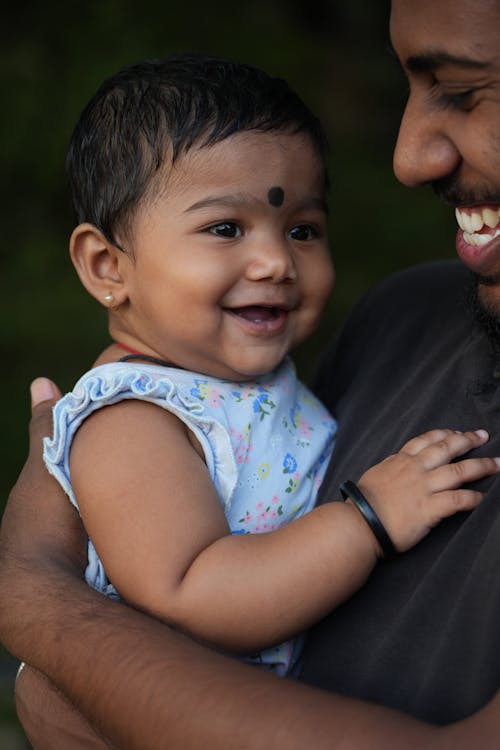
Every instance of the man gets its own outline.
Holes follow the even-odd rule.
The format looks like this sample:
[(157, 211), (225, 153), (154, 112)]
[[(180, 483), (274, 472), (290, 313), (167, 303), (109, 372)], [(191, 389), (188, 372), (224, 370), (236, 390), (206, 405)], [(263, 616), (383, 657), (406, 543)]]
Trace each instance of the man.
[[(50, 412), (44, 403), (33, 410), (32, 453), (4, 515), (0, 567), (1, 612), (0, 635), (7, 647), (50, 678), (113, 746), (128, 750), (156, 748), (386, 748), (487, 748), (499, 746), (500, 708), (496, 695), (500, 662), (497, 645), (500, 615), (500, 478), (481, 483), (486, 496), (477, 510), (445, 521), (411, 552), (380, 565), (366, 586), (310, 633), (301, 679), (336, 693), (277, 678), (215, 654), (128, 607), (96, 595), (81, 581), (84, 547), (81, 528), (68, 503), (41, 469), (40, 440), (50, 429)], [(498, 416), (500, 278), (500, 4), (498, 0), (392, 0), (391, 40), (411, 86), (393, 163), (397, 177), (410, 187), (429, 183), (458, 213), (457, 249), (464, 264), (477, 275), (473, 285), (464, 266), (451, 262), (420, 267), (386, 282), (360, 302), (320, 372), (317, 391), (339, 417), (340, 429), (335, 453), (323, 489), (323, 498), (337, 497), (341, 480), (358, 478), (366, 467), (398, 449), (410, 437), (432, 427), (487, 428), (492, 438), (481, 454), (500, 455)], [(35, 401), (57, 395), (44, 380), (34, 386)], [(476, 325), (463, 305), (467, 293), (477, 300)], [(60, 747), (93, 747), (77, 739)], [(48, 696), (47, 690), (25, 691), (26, 696)], [(75, 714), (75, 733), (86, 726)], [(26, 700), (19, 706), (28, 723)], [(43, 679), (27, 671), (28, 680)]]

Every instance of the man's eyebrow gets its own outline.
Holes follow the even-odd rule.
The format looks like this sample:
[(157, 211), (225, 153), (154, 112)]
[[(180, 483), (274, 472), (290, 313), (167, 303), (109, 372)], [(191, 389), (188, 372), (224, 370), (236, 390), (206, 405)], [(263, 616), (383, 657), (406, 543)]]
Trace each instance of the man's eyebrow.
[(406, 59), (405, 63), (408, 70), (414, 73), (420, 73), (431, 72), (448, 65), (475, 70), (485, 69), (489, 63), (483, 61), (465, 56), (454, 55), (443, 51), (429, 51), (429, 52), (411, 56)]
[[(488, 66), (488, 62), (465, 56), (456, 55), (440, 50), (434, 50), (430, 50), (416, 55), (409, 56), (405, 61), (407, 69), (415, 73), (434, 71), (446, 65), (454, 65), (476, 70), (484, 69)], [(387, 51), (394, 58), (399, 59), (398, 55), (390, 39), (387, 44)]]
[[(413, 73), (423, 73), (435, 71), (444, 66), (449, 65), (466, 68), (473, 70), (479, 70), (484, 69), (488, 66), (487, 62), (466, 56), (456, 55), (440, 50), (432, 50), (414, 55), (409, 56), (404, 62), (406, 69)], [(389, 54), (399, 60), (396, 50), (389, 39), (387, 46)]]

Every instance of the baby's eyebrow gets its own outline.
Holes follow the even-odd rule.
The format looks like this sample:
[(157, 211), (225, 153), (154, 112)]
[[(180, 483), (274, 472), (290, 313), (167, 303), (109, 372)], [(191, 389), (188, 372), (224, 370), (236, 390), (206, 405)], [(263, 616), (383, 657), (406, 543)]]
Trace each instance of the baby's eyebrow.
[[(217, 207), (225, 207), (232, 208), (267, 203), (267, 199), (262, 201), (246, 193), (235, 193), (235, 194), (208, 196), (196, 202), (187, 208), (184, 213), (190, 212), (206, 208)], [(297, 208), (303, 210), (319, 210), (328, 214), (327, 202), (323, 197), (309, 196), (298, 202)]]
[(244, 204), (254, 204), (258, 201), (251, 195), (243, 193), (236, 193), (234, 194), (209, 196), (196, 202), (187, 208), (184, 212), (189, 212), (205, 208), (217, 206), (222, 206), (233, 207), (240, 206)]

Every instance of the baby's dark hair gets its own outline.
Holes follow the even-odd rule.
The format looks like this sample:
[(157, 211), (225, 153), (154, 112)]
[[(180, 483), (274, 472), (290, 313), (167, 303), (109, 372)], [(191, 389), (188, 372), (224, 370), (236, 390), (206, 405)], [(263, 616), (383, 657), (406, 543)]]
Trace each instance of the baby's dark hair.
[(253, 66), (223, 59), (201, 55), (185, 54), (143, 61), (127, 66), (103, 83), (82, 112), (71, 139), (66, 166), (77, 222), (91, 222), (115, 245), (117, 235), (127, 236), (138, 205), (155, 185), (155, 178), (165, 174), (161, 171), (166, 162), (172, 163), (194, 145), (198, 147), (212, 145), (242, 131), (279, 131), (307, 134), (324, 164), (326, 181), (326, 138), (320, 122), (284, 80), (270, 75)]

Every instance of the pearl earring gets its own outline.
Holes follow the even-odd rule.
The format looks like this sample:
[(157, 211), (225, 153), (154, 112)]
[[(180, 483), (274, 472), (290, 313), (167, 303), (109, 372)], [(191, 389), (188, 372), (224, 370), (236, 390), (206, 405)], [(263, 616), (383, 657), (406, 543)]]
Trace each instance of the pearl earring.
[(107, 293), (109, 294), (105, 295), (104, 300), (107, 302), (112, 302), (114, 299), (113, 295), (111, 293)]

